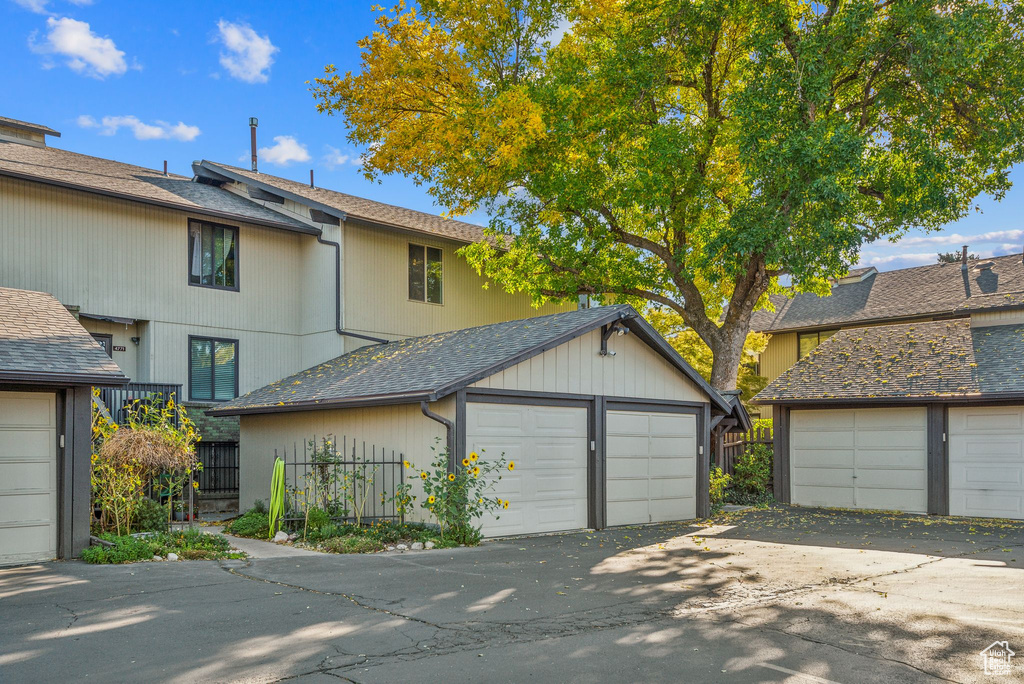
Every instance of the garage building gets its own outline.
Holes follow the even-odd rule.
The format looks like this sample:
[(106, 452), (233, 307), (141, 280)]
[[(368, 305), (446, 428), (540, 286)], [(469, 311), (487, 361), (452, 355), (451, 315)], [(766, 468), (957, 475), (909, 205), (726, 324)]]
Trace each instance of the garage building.
[(452, 468), (469, 452), (504, 456), (517, 464), (513, 473), (504, 472), (495, 494), (512, 502), (499, 518), (483, 520), (484, 535), (498, 536), (689, 519), (708, 514), (709, 429), (724, 416), (749, 420), (740, 406), (715, 392), (639, 314), (627, 305), (593, 308), (413, 338), (363, 348), (260, 389), (210, 411), (214, 415), (241, 416), (240, 496), (243, 506), (268, 496), (274, 450), (317, 436), (345, 436), (401, 453), (419, 467), (428, 464), (435, 439), (449, 446)]
[(775, 497), (781, 501), (804, 505), (895, 510), (918, 513), (1024, 519), (1024, 319), (1018, 311), (1011, 315), (984, 313), (966, 319), (842, 330), (816, 348), (754, 398), (754, 403), (772, 406), (775, 431)]
[(90, 542), (91, 386), (124, 385), (128, 380), (95, 340), (56, 299), (46, 293), (0, 288), (0, 566), (76, 556)]

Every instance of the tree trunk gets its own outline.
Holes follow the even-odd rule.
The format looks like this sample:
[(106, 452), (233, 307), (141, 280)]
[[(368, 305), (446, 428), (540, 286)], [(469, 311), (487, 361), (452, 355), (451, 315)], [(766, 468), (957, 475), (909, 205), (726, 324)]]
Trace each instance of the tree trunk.
[(709, 345), (713, 355), (713, 360), (710, 384), (717, 390), (736, 390), (739, 366), (742, 359), (743, 347), (748, 333), (747, 329), (736, 326), (729, 328), (723, 326), (720, 330), (719, 339), (712, 341)]

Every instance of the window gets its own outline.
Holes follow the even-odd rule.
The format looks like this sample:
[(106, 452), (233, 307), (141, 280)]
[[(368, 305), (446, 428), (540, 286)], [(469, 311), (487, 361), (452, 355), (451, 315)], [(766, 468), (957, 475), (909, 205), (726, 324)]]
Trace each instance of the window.
[(190, 285), (233, 290), (238, 290), (238, 272), (236, 255), (238, 239), (238, 228), (205, 222), (190, 221), (188, 238), (189, 280)]
[(191, 400), (204, 401), (226, 401), (236, 397), (238, 386), (237, 357), (237, 341), (196, 337), (189, 337), (190, 348), (189, 371), (189, 395)]
[(830, 330), (826, 331), (820, 331), (808, 333), (798, 333), (798, 360), (803, 358), (821, 343), (835, 334), (838, 330)]
[(92, 337), (99, 343), (109, 357), (112, 357), (112, 353), (113, 349), (112, 344), (112, 335), (108, 334), (91, 333)]
[(442, 304), (442, 279), (443, 275), (442, 258), (442, 250), (438, 248), (409, 244), (409, 296), (411, 300), (438, 304)]

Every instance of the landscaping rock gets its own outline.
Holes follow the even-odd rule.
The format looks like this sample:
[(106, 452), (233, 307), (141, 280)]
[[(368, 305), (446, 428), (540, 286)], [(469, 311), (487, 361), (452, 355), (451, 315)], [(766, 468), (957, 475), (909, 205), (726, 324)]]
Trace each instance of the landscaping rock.
[(414, 542), (411, 546), (412, 551), (413, 550), (423, 550), (425, 545), (421, 542)]
[(399, 543), (396, 547), (397, 550), (402, 551), (408, 550), (408, 545), (403, 543)]
[(392, 551), (396, 550), (396, 546), (394, 545), (387, 545), (386, 548), (387, 551)]
[(152, 559), (154, 561), (161, 561), (164, 559), (159, 555), (154, 555)]
[(167, 554), (167, 560), (170, 561), (176, 561), (179, 559), (178, 555), (172, 552)]
[(276, 543), (281, 543), (289, 541), (289, 535), (282, 530), (277, 532), (273, 538), (272, 541)]
[(288, 541), (294, 541), (298, 538), (299, 534), (292, 534), (288, 535)]
[(424, 548), (428, 550), (435, 548), (435, 543), (432, 541), (428, 541), (424, 544)]

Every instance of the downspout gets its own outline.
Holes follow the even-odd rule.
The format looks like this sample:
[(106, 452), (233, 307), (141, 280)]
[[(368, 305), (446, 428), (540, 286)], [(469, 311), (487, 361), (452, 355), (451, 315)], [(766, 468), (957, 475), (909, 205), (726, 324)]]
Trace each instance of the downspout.
[(454, 425), (452, 421), (434, 412), (430, 409), (427, 401), (421, 401), (421, 410), (423, 415), (445, 426), (449, 465), (449, 470), (452, 470), (455, 457), (454, 450)]
[(336, 331), (339, 335), (352, 337), (373, 342), (379, 344), (387, 344), (388, 340), (383, 339), (344, 330), (342, 326), (341, 307), (341, 248), (339, 243), (323, 239), (322, 231), (316, 235), (318, 243), (334, 247), (335, 251), (335, 288), (336, 310)]

